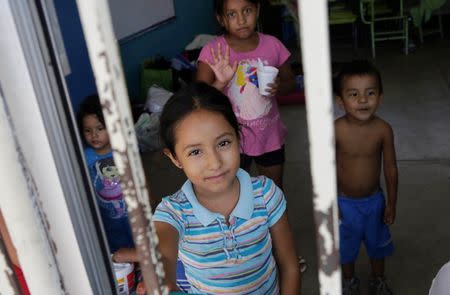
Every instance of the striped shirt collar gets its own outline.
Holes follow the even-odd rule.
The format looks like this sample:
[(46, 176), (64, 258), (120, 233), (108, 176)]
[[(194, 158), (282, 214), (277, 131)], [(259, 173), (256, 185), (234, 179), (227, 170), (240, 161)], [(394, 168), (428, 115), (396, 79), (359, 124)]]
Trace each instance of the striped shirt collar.
[[(253, 188), (250, 176), (247, 172), (239, 168), (236, 175), (240, 183), (240, 193), (238, 202), (230, 215), (230, 221), (232, 216), (238, 217), (246, 220), (250, 219), (253, 213), (254, 207), (254, 203)], [(221, 214), (212, 212), (200, 204), (197, 199), (194, 192), (191, 181), (187, 180), (182, 187), (183, 192), (193, 208), (193, 213), (198, 220), (205, 226), (209, 225), (218, 218), (222, 217)]]

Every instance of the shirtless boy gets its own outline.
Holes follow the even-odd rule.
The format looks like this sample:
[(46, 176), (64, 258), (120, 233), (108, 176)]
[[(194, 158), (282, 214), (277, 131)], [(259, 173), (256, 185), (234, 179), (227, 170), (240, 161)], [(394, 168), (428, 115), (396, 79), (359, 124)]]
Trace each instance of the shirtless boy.
[[(342, 268), (344, 280), (343, 289), (343, 294), (359, 294), (359, 281), (355, 276), (355, 262), (357, 258), (361, 242), (364, 242), (371, 263), (372, 277), (369, 283), (370, 294), (393, 294), (386, 283), (384, 275), (384, 261), (385, 257), (392, 255), (394, 248), (388, 226), (394, 223), (396, 211), (398, 175), (395, 152), (393, 131), (390, 125), (379, 117), (375, 113), (383, 97), (383, 89), (380, 75), (377, 69), (367, 61), (354, 61), (344, 66), (336, 80), (336, 89), (337, 103), (345, 111), (345, 115), (335, 120), (337, 174), (338, 190), (339, 195), (338, 200), (340, 215), (340, 249)], [(386, 201), (380, 185), (380, 178), (382, 166), (385, 179), (387, 195)]]

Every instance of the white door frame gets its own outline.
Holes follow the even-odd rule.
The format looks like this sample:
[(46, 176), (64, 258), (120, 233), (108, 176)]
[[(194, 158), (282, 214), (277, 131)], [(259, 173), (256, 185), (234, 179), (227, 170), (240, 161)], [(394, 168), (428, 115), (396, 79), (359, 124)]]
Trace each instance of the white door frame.
[[(0, 41), (0, 81), (2, 97), (0, 108), (2, 138), (0, 175), (2, 186), (5, 190), (0, 199), (0, 206), (17, 252), (25, 278), (32, 294), (113, 294), (114, 284), (110, 279), (110, 270), (99, 237), (103, 234), (96, 229), (86, 196), (89, 190), (83, 181), (82, 169), (78, 163), (76, 149), (80, 150), (79, 143), (72, 140), (74, 119), (65, 115), (62, 100), (67, 98), (63, 80), (59, 73), (63, 73), (59, 57), (55, 59), (54, 44), (55, 40), (50, 32), (43, 32), (47, 16), (45, 6), (52, 0), (44, 0), (39, 3), (31, 1), (0, 0), (0, 23), (3, 35)], [(0, 279), (7, 279), (2, 271)], [(2, 264), (1, 269), (7, 269), (8, 265)], [(70, 103), (64, 106), (70, 109)]]

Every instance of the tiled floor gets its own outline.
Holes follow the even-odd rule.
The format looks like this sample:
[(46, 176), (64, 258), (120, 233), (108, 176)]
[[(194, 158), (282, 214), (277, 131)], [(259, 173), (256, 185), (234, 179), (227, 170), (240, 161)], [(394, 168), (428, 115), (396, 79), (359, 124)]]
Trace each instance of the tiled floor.
[[(399, 48), (391, 46), (378, 50), (376, 64), (382, 73), (385, 95), (379, 114), (392, 124), (395, 134), (399, 173), (399, 195), (397, 219), (392, 231), (397, 253), (387, 261), (387, 276), (396, 294), (419, 295), (427, 294), (432, 279), (440, 267), (450, 259), (450, 149), (450, 41), (430, 41), (413, 54), (404, 56)], [(281, 107), (282, 116), (289, 130), (286, 146), (287, 160), (285, 168), (285, 191), (289, 204), (289, 217), (297, 239), (298, 251), (308, 259), (309, 267), (303, 279), (303, 294), (319, 294), (314, 223), (313, 225), (311, 182), (309, 173), (308, 140), (306, 122), (306, 111), (303, 105), (295, 106)], [(143, 158), (153, 195), (157, 196), (166, 195), (177, 190), (185, 177), (165, 159), (159, 155), (147, 154)], [(361, 280), (361, 291), (365, 294), (369, 272), (368, 262), (362, 251), (357, 267), (357, 272)], [(353, 57), (353, 53), (341, 50), (332, 60), (343, 61)], [(369, 51), (360, 53), (359, 57), (367, 55)], [(340, 114), (340, 110), (336, 110), (336, 115)]]

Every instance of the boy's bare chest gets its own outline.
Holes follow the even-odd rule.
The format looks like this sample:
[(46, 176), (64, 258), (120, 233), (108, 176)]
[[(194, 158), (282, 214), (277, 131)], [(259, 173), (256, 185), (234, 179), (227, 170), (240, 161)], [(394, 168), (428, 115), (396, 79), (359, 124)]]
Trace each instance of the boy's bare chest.
[(337, 135), (337, 151), (340, 155), (348, 157), (363, 158), (379, 157), (382, 151), (382, 136), (378, 133), (374, 131), (370, 132), (361, 132), (358, 130), (349, 130), (349, 132), (343, 132)]

